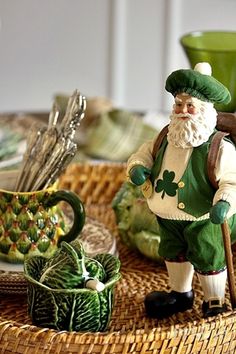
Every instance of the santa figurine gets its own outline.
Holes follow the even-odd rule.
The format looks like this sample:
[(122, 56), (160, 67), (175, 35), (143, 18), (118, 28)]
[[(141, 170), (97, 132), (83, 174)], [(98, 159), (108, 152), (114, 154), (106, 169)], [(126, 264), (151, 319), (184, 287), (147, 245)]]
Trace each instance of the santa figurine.
[(161, 240), (158, 253), (164, 258), (169, 278), (170, 291), (162, 291), (156, 290), (147, 295), (145, 299), (146, 312), (149, 316), (161, 319), (192, 308), (194, 300), (194, 291), (192, 287), (193, 274), (196, 272), (204, 294), (202, 305), (203, 317), (214, 316), (227, 310), (225, 302), (225, 291), (227, 275), (225, 256), (220, 224), (227, 218), (232, 237), (236, 238), (236, 154), (235, 145), (225, 138), (221, 141), (214, 170), (218, 185), (217, 189), (212, 186), (208, 177), (207, 162), (208, 153), (217, 122), (217, 113), (214, 107), (214, 103), (229, 103), (231, 98), (228, 89), (211, 75), (211, 66), (207, 63), (198, 63), (194, 69), (178, 70), (171, 73), (166, 81), (166, 90), (174, 96), (174, 103), (167, 131), (155, 153), (156, 139), (145, 143), (129, 159), (127, 165), (128, 176), (135, 185), (142, 186), (146, 196), (149, 208), (156, 216), (160, 231)]

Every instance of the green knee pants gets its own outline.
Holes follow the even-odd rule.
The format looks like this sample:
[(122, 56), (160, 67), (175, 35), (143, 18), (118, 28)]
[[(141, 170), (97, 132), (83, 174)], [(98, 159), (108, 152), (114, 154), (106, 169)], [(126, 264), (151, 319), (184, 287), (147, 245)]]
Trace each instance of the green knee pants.
[[(174, 260), (185, 259), (192, 263), (196, 271), (205, 273), (222, 270), (225, 266), (225, 258), (223, 241), (222, 237), (221, 226), (212, 223), (210, 219), (199, 221), (191, 221), (169, 220), (157, 217), (158, 222), (160, 229), (161, 240), (159, 250), (159, 254), (166, 259), (174, 261)], [(230, 228), (232, 241), (236, 241), (236, 215), (234, 215), (227, 220)]]

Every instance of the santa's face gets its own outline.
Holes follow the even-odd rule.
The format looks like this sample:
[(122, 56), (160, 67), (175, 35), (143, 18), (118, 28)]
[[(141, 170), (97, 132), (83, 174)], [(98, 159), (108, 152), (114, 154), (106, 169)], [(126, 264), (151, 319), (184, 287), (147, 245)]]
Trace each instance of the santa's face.
[[(186, 114), (190, 114), (193, 115), (197, 114), (200, 110), (201, 104), (201, 102), (197, 99), (188, 95), (180, 94), (175, 97), (175, 103), (173, 108), (175, 114), (179, 114), (179, 118), (181, 119), (185, 119), (187, 118)], [(182, 113), (182, 117), (181, 115)]]
[(216, 120), (217, 114), (214, 108), (212, 103), (204, 102), (194, 97), (192, 97), (186, 94), (180, 94), (175, 97), (175, 103), (173, 107), (173, 111), (170, 117), (171, 122), (170, 122), (168, 134), (168, 142), (173, 145), (177, 147), (186, 148), (194, 147), (198, 146), (207, 141), (209, 137), (213, 132), (216, 125)]

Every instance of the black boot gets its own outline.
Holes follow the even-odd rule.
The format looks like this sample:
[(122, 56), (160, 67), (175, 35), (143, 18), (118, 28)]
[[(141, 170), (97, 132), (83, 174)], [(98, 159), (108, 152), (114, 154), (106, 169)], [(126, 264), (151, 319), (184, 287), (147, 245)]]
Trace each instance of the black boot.
[(213, 300), (206, 302), (205, 300), (202, 305), (203, 317), (205, 318), (215, 316), (222, 313), (227, 311), (227, 307), (226, 304), (222, 304), (219, 300), (215, 299), (217, 300)]
[(155, 291), (147, 295), (144, 302), (145, 304), (146, 312), (149, 317), (161, 319), (169, 317), (174, 314), (179, 312), (183, 312), (193, 307), (194, 294), (192, 290), (188, 292), (180, 293), (175, 291), (171, 291), (170, 293), (162, 291)]

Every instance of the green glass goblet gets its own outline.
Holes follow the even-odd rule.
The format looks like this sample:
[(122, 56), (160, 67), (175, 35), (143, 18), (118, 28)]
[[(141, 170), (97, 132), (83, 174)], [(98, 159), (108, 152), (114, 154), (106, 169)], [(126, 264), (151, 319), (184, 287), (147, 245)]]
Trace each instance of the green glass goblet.
[(231, 95), (231, 101), (228, 105), (216, 104), (215, 107), (218, 111), (232, 112), (236, 112), (236, 32), (224, 31), (196, 31), (184, 35), (180, 38), (180, 42), (185, 52), (191, 67), (194, 68), (195, 64), (199, 62), (208, 62), (212, 67), (212, 73), (215, 78), (227, 87)]

